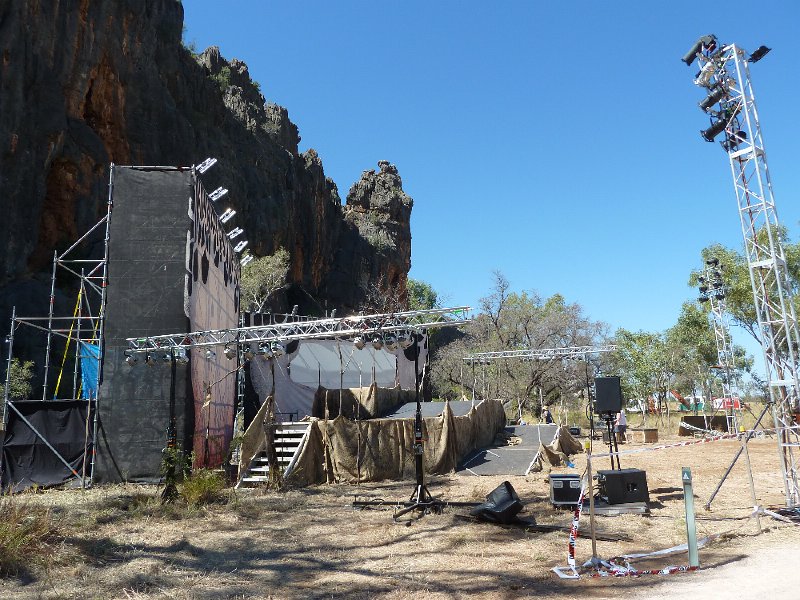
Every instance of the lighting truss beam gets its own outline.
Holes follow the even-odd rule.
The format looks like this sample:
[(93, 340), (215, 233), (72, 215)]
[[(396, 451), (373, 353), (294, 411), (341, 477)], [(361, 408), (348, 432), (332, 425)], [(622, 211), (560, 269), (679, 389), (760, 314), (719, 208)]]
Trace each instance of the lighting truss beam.
[(472, 320), (469, 316), (470, 307), (459, 307), (369, 315), (359, 315), (340, 318), (332, 318), (226, 329), (162, 335), (139, 338), (127, 338), (130, 352), (139, 353), (181, 347), (203, 347), (254, 342), (292, 341), (305, 339), (344, 338), (356, 335), (410, 330), (415, 331), (464, 325)]
[(555, 348), (518, 350), (512, 350), (492, 352), (476, 353), (465, 356), (463, 360), (471, 363), (490, 362), (495, 360), (516, 359), (545, 360), (560, 358), (578, 358), (591, 354), (615, 351), (618, 347), (615, 345), (604, 345), (600, 346), (582, 346)]

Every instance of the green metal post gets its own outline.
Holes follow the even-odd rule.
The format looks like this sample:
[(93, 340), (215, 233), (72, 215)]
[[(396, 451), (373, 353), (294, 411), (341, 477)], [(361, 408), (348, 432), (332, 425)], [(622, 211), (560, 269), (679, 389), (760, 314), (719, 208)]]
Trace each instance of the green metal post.
[(697, 543), (695, 517), (692, 482), (691, 468), (687, 467), (682, 467), (682, 479), (684, 491), (687, 535), (687, 540), (689, 560), (689, 565), (693, 567), (699, 567), (699, 560)]

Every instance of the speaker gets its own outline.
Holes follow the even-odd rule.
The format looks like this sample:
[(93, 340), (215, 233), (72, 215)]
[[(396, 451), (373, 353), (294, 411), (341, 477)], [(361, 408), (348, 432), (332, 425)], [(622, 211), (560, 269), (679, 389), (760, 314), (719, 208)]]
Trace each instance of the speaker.
[(622, 405), (622, 396), (619, 376), (595, 377), (595, 387), (596, 391), (595, 398), (594, 410), (596, 414), (611, 413), (617, 413), (621, 411)]
[(579, 502), (581, 486), (580, 476), (575, 474), (553, 474), (552, 472), (549, 476), (550, 484), (550, 499), (552, 504), (556, 506), (576, 506)]
[(605, 497), (610, 505), (637, 502), (649, 502), (649, 493), (646, 478), (646, 472), (638, 469), (623, 469), (619, 470), (598, 470), (597, 477), (600, 489), (600, 495)]
[(523, 506), (517, 494), (511, 484), (507, 481), (505, 481), (487, 496), (487, 502), (476, 507), (470, 511), (471, 515), (483, 520), (495, 523), (507, 524), (512, 522), (518, 513), (522, 510)]

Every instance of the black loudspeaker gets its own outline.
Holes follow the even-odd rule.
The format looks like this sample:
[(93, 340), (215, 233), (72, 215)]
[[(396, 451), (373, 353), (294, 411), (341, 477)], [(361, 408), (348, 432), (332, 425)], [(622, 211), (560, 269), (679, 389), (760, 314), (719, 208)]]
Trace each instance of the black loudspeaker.
[(556, 506), (577, 506), (580, 497), (581, 485), (580, 476), (575, 474), (553, 474), (551, 473), (549, 477), (550, 483), (550, 499), (552, 504)]
[(594, 410), (596, 414), (613, 413), (617, 413), (621, 411), (622, 405), (622, 396), (619, 376), (610, 376), (608, 377), (599, 377), (595, 378), (595, 389), (596, 389)]
[(483, 520), (495, 523), (507, 524), (512, 522), (518, 513), (522, 510), (523, 506), (516, 492), (510, 483), (505, 481), (487, 496), (487, 502), (476, 507), (470, 511), (471, 515)]
[(610, 505), (637, 502), (649, 503), (649, 493), (646, 478), (646, 472), (638, 469), (623, 469), (619, 470), (600, 470), (596, 473), (600, 489), (600, 495), (605, 497)]

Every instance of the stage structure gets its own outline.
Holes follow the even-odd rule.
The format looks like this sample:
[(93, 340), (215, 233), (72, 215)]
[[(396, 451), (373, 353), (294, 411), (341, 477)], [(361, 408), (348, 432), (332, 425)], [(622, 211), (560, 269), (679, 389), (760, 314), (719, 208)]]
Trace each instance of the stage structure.
[(700, 38), (682, 59), (689, 66), (697, 59), (700, 70), (693, 82), (704, 89), (707, 95), (698, 105), (710, 116), (710, 126), (700, 133), (706, 141), (712, 142), (722, 133), (721, 146), (728, 156), (742, 229), (744, 245), (753, 292), (775, 426), (777, 431), (778, 447), (784, 482), (787, 508), (800, 508), (800, 487), (797, 449), (800, 445), (800, 435), (794, 418), (800, 399), (800, 383), (797, 352), (800, 347), (800, 336), (792, 300), (793, 295), (769, 171), (749, 68), (764, 57), (770, 49), (763, 45), (750, 54), (735, 44), (723, 45), (711, 34)]
[(706, 261), (706, 266), (702, 275), (698, 277), (700, 294), (699, 302), (703, 303), (708, 302), (712, 318), (717, 354), (717, 363), (716, 367), (721, 373), (723, 407), (713, 406), (715, 412), (718, 408), (723, 408), (726, 412), (727, 429), (730, 433), (738, 431), (742, 416), (741, 409), (741, 402), (738, 395), (735, 379), (735, 358), (729, 331), (726, 307), (726, 292), (722, 277), (722, 267), (716, 257)]
[[(9, 357), (10, 366), (15, 328), (23, 323), (47, 332), (42, 401), (24, 403), (10, 399), (3, 455), (3, 486), (14, 489), (58, 483), (78, 477), (84, 486), (93, 481), (159, 481), (164, 447), (172, 443), (194, 453), (196, 464), (218, 467), (226, 457), (232, 429), (237, 384), (226, 359), (205, 353), (172, 352), (156, 356), (142, 356), (147, 369), (132, 375), (128, 363), (126, 337), (173, 329), (210, 329), (237, 325), (240, 253), (247, 241), (231, 242), (244, 232), (239, 226), (228, 231), (222, 226), (233, 218), (234, 211), (215, 205), (225, 194), (223, 187), (206, 194), (199, 176), (217, 161), (210, 159), (195, 167), (138, 167), (111, 165), (106, 215), (94, 228), (54, 260), (49, 317), (24, 319), (13, 315)], [(54, 316), (55, 276), (58, 266), (79, 278), (78, 299), (73, 317)], [(53, 339), (65, 338), (65, 355), (56, 357)], [(60, 464), (57, 472), (37, 463), (55, 458)], [(72, 390), (68, 389), (64, 367), (72, 365)], [(81, 448), (80, 469), (76, 465), (75, 446)], [(79, 257), (88, 253), (103, 258), (90, 260)], [(66, 410), (73, 403), (77, 416)], [(68, 400), (52, 402), (69, 393)]]

